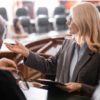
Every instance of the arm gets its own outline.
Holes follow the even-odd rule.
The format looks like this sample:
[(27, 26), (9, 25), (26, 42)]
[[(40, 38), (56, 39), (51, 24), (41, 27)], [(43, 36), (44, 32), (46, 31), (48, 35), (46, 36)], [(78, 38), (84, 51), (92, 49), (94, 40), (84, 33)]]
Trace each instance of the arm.
[(30, 52), (28, 57), (26, 57), (28, 58), (24, 60), (24, 64), (31, 67), (32, 68), (34, 68), (44, 73), (53, 74), (55, 74), (56, 73), (57, 61), (58, 54), (55, 56), (48, 59), (46, 59), (43, 57), (35, 53), (31, 52)]
[(48, 60), (42, 57), (35, 53), (30, 52), (28, 49), (18, 42), (16, 40), (16, 44), (12, 45), (7, 43), (5, 43), (7, 47), (7, 48), (16, 53), (18, 53), (22, 55), (26, 58), (25, 63), (27, 65), (31, 67), (35, 66), (33, 67), (43, 72), (48, 73), (49, 73), (53, 74), (51, 73), (55, 74), (56, 67), (57, 65), (57, 61), (56, 63), (57, 58), (55, 57), (53, 57), (49, 59)]
[[(89, 84), (86, 84), (84, 80), (84, 83), (80, 82), (81, 83), (73, 82), (67, 83), (65, 84), (68, 91), (69, 89), (69, 92), (72, 92), (77, 91), (86, 96), (92, 96), (92, 95), (96, 88), (99, 83), (100, 77), (100, 63), (99, 58), (100, 60), (100, 55), (98, 55), (98, 58), (96, 55), (97, 58), (95, 62), (95, 66), (96, 70), (95, 72), (91, 71), (95, 77), (93, 78), (92, 76), (91, 80), (93, 80), (93, 82)], [(91, 74), (90, 73), (90, 75), (91, 75)], [(89, 79), (88, 80), (89, 82)]]
[(22, 55), (26, 58), (25, 63), (27, 65), (31, 67), (35, 66), (33, 67), (43, 72), (51, 74), (55, 74), (57, 65), (57, 61), (58, 57), (60, 54), (62, 47), (57, 54), (55, 54), (57, 55), (48, 59), (46, 59), (42, 57), (35, 53), (30, 52), (28, 49), (18, 42), (17, 41), (15, 45), (13, 45), (6, 43), (7, 48), (16, 53), (20, 53)]
[(100, 78), (100, 54), (97, 53), (96, 59), (95, 62), (95, 67), (97, 71), (95, 72), (92, 71), (91, 73), (96, 74), (96, 77), (92, 79), (94, 80), (95, 80), (95, 81), (94, 85), (92, 85), (82, 84), (81, 92), (87, 93), (86, 94), (91, 96), (94, 92), (96, 88), (99, 84)]
[(69, 93), (75, 92), (76, 93), (80, 94), (84, 96), (91, 97), (96, 87), (94, 86), (89, 85), (81, 83), (73, 82), (68, 82), (70, 83), (65, 83), (65, 87)]
[(80, 90), (80, 92), (81, 92), (88, 96), (92, 96), (92, 95), (96, 88), (96, 86), (92, 86), (84, 84), (82, 84), (82, 86)]

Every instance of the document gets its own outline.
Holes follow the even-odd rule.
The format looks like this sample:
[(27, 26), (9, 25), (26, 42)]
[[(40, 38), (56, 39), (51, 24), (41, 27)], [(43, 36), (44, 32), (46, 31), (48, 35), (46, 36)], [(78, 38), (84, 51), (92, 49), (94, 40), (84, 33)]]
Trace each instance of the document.
[(31, 87), (27, 90), (22, 89), (23, 92), (26, 97), (27, 100), (47, 100), (48, 90), (38, 88), (32, 87)]
[(39, 79), (37, 80), (33, 80), (35, 81), (45, 85), (50, 87), (51, 86), (55, 87), (67, 92), (67, 89), (64, 83), (56, 82), (51, 80), (43, 79)]

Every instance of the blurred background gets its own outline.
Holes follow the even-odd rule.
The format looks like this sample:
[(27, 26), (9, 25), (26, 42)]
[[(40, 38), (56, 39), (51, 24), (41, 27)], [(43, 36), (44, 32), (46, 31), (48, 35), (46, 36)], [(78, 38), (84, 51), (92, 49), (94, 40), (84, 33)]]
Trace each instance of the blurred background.
[[(68, 33), (68, 28), (66, 22), (67, 24), (67, 19), (70, 14), (70, 8), (75, 4), (79, 2), (84, 2), (84, 1), (88, 2), (92, 2), (93, 4), (97, 6), (98, 10), (100, 10), (100, 0), (0, 0), (0, 14), (4, 19), (5, 20), (4, 22), (6, 23), (5, 30), (6, 31), (2, 32), (3, 36), (2, 38), (3, 40), (8, 39), (15, 40), (15, 39), (20, 40), (23, 42), (21, 43), (25, 43), (33, 41), (38, 40), (38, 37), (42, 37), (43, 35), (46, 37), (53, 35), (62, 35)], [(6, 41), (9, 42), (8, 40)]]
[[(14, 18), (17, 17), (20, 19), (21, 23), (24, 28), (25, 31), (30, 34), (31, 33), (46, 33), (54, 30), (55, 31), (66, 31), (67, 29), (66, 23), (66, 19), (69, 14), (70, 7), (74, 5), (75, 3), (85, 1), (93, 2), (94, 4), (99, 5), (100, 0), (0, 0), (0, 14), (7, 22), (7, 26), (10, 26), (13, 22)], [(7, 35), (9, 32), (10, 34), (12, 30), (11, 29), (7, 29), (9, 30), (5, 37), (8, 38), (9, 36)]]

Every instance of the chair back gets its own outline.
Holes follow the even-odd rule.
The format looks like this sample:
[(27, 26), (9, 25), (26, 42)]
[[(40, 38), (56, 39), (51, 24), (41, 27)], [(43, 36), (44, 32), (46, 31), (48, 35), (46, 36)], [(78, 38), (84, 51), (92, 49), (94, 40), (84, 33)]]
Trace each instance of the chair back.
[(16, 15), (17, 17), (24, 16), (28, 16), (28, 9), (24, 7), (20, 7), (22, 8), (18, 8), (16, 11)]
[(66, 16), (62, 15), (56, 15), (54, 18), (54, 24), (53, 22), (54, 30), (59, 31), (66, 31), (68, 28), (66, 23), (67, 19), (66, 21)]
[(30, 18), (28, 16), (24, 16), (19, 18), (23, 27), (25, 32), (30, 33), (31, 33), (30, 26), (31, 28)]
[(48, 16), (48, 9), (45, 7), (40, 7), (37, 9), (36, 16), (40, 15), (44, 15)]
[(0, 7), (0, 14), (4, 19), (8, 21), (8, 17), (7, 13), (6, 8), (2, 7)]
[(66, 15), (64, 6), (57, 6), (54, 10), (53, 16), (58, 15)]
[(36, 32), (39, 33), (45, 33), (49, 32), (49, 24), (48, 17), (44, 15), (39, 15), (36, 20), (35, 27), (36, 25)]

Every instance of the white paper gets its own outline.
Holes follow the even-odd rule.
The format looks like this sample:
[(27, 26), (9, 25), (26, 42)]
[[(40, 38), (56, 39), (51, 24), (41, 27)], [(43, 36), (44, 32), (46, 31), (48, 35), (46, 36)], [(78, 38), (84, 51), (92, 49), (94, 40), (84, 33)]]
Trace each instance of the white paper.
[(47, 100), (47, 96), (48, 90), (38, 88), (32, 87), (30, 87), (29, 90), (24, 90), (22, 89), (23, 92), (27, 99), (28, 100)]

